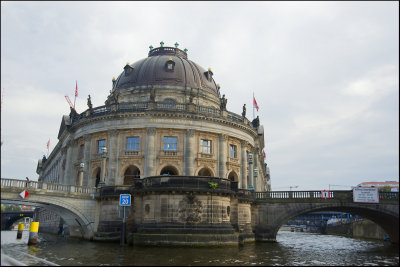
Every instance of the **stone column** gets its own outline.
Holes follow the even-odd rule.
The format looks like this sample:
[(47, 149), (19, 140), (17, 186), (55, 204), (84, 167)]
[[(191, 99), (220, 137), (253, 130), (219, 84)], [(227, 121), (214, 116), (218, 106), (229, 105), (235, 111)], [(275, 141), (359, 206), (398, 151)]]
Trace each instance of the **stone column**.
[(219, 177), (222, 178), (227, 178), (226, 175), (227, 167), (226, 169), (227, 153), (227, 135), (223, 134), (220, 134), (219, 137), (219, 155), (218, 159), (219, 173)]
[(107, 176), (107, 185), (116, 185), (117, 173), (117, 168), (118, 148), (118, 134), (119, 134), (118, 130), (113, 130), (109, 131), (109, 137), (108, 162), (107, 171), (108, 169)]
[(189, 176), (191, 176), (195, 175), (194, 172), (194, 154), (196, 150), (195, 148), (194, 135), (195, 131), (191, 129), (187, 129), (185, 133), (185, 137), (184, 156), (184, 175)]
[(84, 177), (84, 181), (83, 184), (87, 186), (91, 185), (90, 180), (91, 175), (90, 170), (91, 170), (90, 166), (91, 152), (91, 136), (89, 135), (85, 135), (84, 137), (83, 135), (84, 143), (84, 152), (82, 161), (85, 165), (86, 170), (86, 177)]
[(74, 152), (73, 154), (74, 147), (73, 147), (75, 142), (72, 140), (68, 141), (67, 144), (66, 163), (64, 175), (64, 179), (63, 183), (66, 184), (75, 184), (76, 174), (74, 171), (73, 160)]
[[(61, 148), (61, 172), (60, 170), (61, 176), (59, 177), (61, 177), (59, 182), (62, 184), (65, 184), (66, 182), (65, 178), (66, 180), (67, 164), (68, 150), (67, 146)], [(64, 162), (65, 159), (65, 164)]]
[(253, 178), (253, 182), (254, 190), (257, 191), (258, 186), (257, 188), (258, 180), (261, 178), (259, 177), (255, 178), (254, 174), (254, 170), (257, 165), (258, 170), (260, 170), (259, 161), (259, 149), (257, 148), (255, 148), (253, 156), (254, 160), (252, 176)]
[(245, 141), (241, 141), (241, 184), (239, 188), (246, 189), (247, 189), (247, 157), (246, 152), (247, 142)]
[(253, 163), (251, 164), (249, 164), (249, 185), (247, 185), (251, 187), (252, 185), (254, 188), (253, 173), (253, 168), (255, 160), (254, 150), (252, 149), (251, 151), (253, 155)]
[(99, 186), (101, 185), (105, 185), (105, 181), (106, 169), (107, 153), (103, 154), (102, 155), (102, 159), (101, 174)]
[(80, 170), (79, 173), (79, 177), (78, 186), (82, 186), (83, 184), (83, 170)]
[(156, 175), (155, 161), (156, 157), (155, 152), (155, 142), (156, 128), (152, 127), (146, 129), (146, 145), (145, 160), (145, 164), (144, 177), (152, 176)]

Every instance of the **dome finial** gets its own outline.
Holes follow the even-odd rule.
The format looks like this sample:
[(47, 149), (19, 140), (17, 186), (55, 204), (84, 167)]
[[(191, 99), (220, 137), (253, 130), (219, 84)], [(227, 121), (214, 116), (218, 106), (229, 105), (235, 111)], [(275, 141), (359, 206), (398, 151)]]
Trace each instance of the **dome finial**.
[(209, 66), (208, 71), (211, 71), (211, 68)]
[(177, 42), (174, 44), (177, 49), (179, 45), (179, 44)]
[(115, 77), (114, 78), (113, 76), (112, 81), (115, 81)]
[(128, 60), (126, 64), (127, 65), (129, 65), (130, 64)]
[(151, 46), (150, 44), (149, 49), (152, 50), (153, 48), (152, 44)]
[(160, 43), (161, 48), (162, 46), (163, 48), (164, 43), (162, 40)]
[(187, 53), (188, 49), (186, 48), (185, 47), (184, 52)]

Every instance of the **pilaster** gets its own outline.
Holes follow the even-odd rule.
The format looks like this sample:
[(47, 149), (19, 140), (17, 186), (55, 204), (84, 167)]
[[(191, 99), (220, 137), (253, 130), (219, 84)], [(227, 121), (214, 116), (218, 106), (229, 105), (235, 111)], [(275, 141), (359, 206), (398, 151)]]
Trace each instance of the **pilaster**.
[(106, 184), (109, 185), (116, 185), (117, 175), (118, 161), (117, 163), (118, 153), (118, 141), (119, 131), (114, 129), (109, 131), (109, 149), (107, 155), (108, 157), (107, 170)]
[(221, 178), (226, 178), (226, 174), (227, 170), (226, 168), (227, 152), (227, 135), (223, 134), (220, 134), (219, 137), (219, 152), (218, 163), (219, 169), (218, 176)]
[(194, 174), (194, 148), (195, 144), (194, 139), (194, 135), (195, 131), (191, 129), (187, 129), (185, 133), (185, 137), (184, 156), (184, 175), (191, 176), (195, 175)]
[(155, 147), (155, 142), (156, 128), (152, 127), (148, 128), (146, 128), (146, 144), (145, 165), (144, 177), (152, 176), (156, 175), (155, 161), (156, 159), (155, 154), (156, 156)]
[(247, 161), (246, 148), (248, 143), (245, 141), (241, 141), (241, 179), (241, 183), (238, 188), (247, 189)]

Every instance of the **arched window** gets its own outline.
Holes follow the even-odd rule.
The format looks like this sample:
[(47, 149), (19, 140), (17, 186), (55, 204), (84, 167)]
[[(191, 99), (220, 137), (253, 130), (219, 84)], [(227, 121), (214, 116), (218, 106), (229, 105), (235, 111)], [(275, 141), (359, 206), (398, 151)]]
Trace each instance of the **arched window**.
[(166, 100), (165, 98), (162, 104), (162, 107), (165, 108), (170, 109), (174, 109), (176, 106), (176, 102), (175, 100), (170, 98), (166, 98)]
[(175, 167), (171, 166), (167, 166), (165, 167), (161, 170), (160, 175), (166, 176), (173, 175), (179, 175), (177, 169)]
[(199, 170), (198, 175), (199, 176), (213, 176), (211, 171), (209, 171), (211, 170), (207, 168), (203, 168)]
[(228, 176), (228, 179), (232, 181), (236, 181), (234, 182), (238, 181), (238, 177), (236, 173), (233, 171), (231, 171)]
[(134, 183), (134, 179), (136, 178), (140, 178), (140, 170), (136, 166), (130, 165), (126, 170), (124, 174), (124, 185), (133, 185)]

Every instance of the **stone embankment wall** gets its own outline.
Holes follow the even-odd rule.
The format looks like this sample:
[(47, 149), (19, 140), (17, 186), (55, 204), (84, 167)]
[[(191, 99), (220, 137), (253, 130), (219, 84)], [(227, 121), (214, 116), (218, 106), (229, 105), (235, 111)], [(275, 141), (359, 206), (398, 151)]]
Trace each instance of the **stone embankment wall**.
[(388, 235), (380, 226), (369, 220), (365, 219), (363, 220), (355, 221), (351, 223), (333, 225), (331, 226), (327, 226), (326, 231), (327, 234), (336, 235), (340, 235), (357, 238), (362, 238), (375, 239), (384, 240)]
[(358, 221), (354, 221), (352, 226), (353, 232), (353, 237), (367, 238), (383, 240), (384, 238), (388, 236), (388, 235), (380, 226), (369, 220), (362, 220)]

